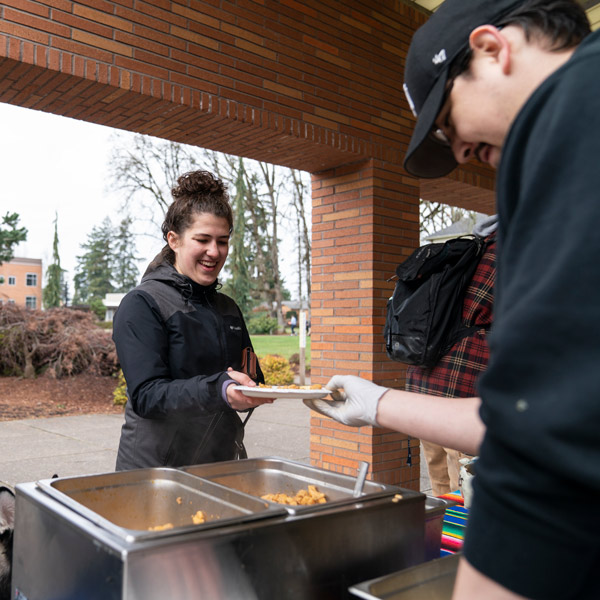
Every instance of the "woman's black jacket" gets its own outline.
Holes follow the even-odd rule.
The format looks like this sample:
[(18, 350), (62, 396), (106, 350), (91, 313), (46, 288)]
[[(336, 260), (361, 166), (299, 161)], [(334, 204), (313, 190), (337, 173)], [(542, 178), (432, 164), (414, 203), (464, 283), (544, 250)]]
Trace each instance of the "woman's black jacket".
[[(242, 350), (252, 345), (240, 310), (232, 299), (216, 290), (217, 284), (205, 287), (178, 273), (170, 263), (164, 261), (156, 266), (152, 262), (140, 285), (126, 295), (114, 316), (113, 335), (120, 364), (126, 380), (128, 398), (116, 465), (117, 470), (146, 467), (167, 466), (173, 467), (232, 459), (236, 457), (236, 441), (241, 444), (243, 437), (243, 426), (237, 413), (223, 400), (222, 389), (224, 382), (228, 381), (227, 367), (241, 371)], [(259, 366), (257, 381), (264, 381)]]

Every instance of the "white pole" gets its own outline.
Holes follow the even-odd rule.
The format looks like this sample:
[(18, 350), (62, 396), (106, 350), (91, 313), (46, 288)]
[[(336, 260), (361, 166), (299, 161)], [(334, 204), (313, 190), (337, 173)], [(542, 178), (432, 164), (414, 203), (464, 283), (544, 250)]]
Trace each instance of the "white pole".
[(300, 350), (299, 373), (300, 385), (305, 385), (305, 359), (306, 337), (306, 311), (300, 311), (299, 316), (299, 344)]

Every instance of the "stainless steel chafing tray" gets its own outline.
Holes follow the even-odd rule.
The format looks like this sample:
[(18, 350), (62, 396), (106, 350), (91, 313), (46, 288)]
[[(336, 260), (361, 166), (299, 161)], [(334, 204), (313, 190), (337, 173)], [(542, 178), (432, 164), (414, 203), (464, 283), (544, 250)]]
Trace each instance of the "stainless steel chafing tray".
[[(291, 514), (281, 505), (267, 503), (243, 492), (182, 471), (167, 469), (138, 470), (19, 484), (16, 488), (15, 533), (13, 551), (12, 597), (40, 600), (83, 598), (87, 600), (187, 600), (191, 598), (238, 600), (260, 600), (264, 598), (285, 598), (289, 600), (325, 600), (350, 597), (349, 586), (415, 565), (425, 560), (425, 496), (416, 491), (377, 485), (373, 494), (351, 499), (354, 479), (310, 468), (310, 482), (330, 484), (332, 490), (343, 479), (341, 502), (332, 501), (315, 510)], [(215, 501), (221, 517), (203, 525), (186, 525), (193, 511), (199, 509), (212, 514), (211, 501)], [(278, 463), (284, 479), (290, 471), (286, 459), (258, 459), (253, 465)], [(181, 517), (184, 524), (168, 531), (148, 532), (143, 528), (170, 521), (179, 526)], [(193, 504), (179, 517), (175, 514), (191, 499)], [(155, 507), (154, 493), (164, 498)], [(137, 516), (129, 517), (123, 511), (133, 509)]]
[(424, 600), (451, 600), (458, 563), (459, 555), (450, 555), (385, 576), (361, 583), (351, 587), (350, 591), (354, 596), (368, 600)]
[[(189, 529), (219, 527), (230, 522), (242, 522), (284, 513), (283, 509), (275, 507), (271, 504), (207, 480), (203, 480), (175, 469), (163, 468), (153, 468), (68, 478), (43, 480), (37, 482), (37, 486), (49, 495), (98, 525), (127, 540), (137, 540), (178, 533)], [(191, 517), (201, 510), (207, 520), (203, 523), (195, 525)], [(162, 526), (169, 523), (174, 527), (160, 531), (149, 531), (150, 527)]]
[(315, 485), (319, 491), (326, 495), (327, 502), (322, 504), (291, 506), (293, 505), (282, 505), (289, 514), (302, 514), (308, 512), (321, 511), (333, 506), (341, 506), (372, 499), (402, 494), (403, 490), (399, 487), (371, 481), (365, 481), (362, 494), (357, 499), (352, 495), (356, 481), (353, 477), (317, 468), (304, 464), (276, 457), (264, 457), (237, 461), (230, 461), (185, 467), (183, 471), (212, 481), (258, 498), (268, 494), (283, 493), (293, 497), (300, 489), (306, 489), (308, 485)]

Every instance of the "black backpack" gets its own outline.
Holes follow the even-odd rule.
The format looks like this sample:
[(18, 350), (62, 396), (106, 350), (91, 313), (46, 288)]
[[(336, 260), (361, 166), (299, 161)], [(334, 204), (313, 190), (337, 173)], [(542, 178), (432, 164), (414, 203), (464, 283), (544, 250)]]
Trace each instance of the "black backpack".
[(431, 367), (458, 341), (481, 326), (469, 327), (462, 326), (462, 312), (464, 295), (486, 246), (485, 240), (477, 236), (464, 236), (448, 240), (444, 243), (431, 243), (419, 248), (396, 268), (397, 281), (394, 292), (387, 304), (387, 313), (384, 331), (387, 354), (393, 360), (409, 364)]

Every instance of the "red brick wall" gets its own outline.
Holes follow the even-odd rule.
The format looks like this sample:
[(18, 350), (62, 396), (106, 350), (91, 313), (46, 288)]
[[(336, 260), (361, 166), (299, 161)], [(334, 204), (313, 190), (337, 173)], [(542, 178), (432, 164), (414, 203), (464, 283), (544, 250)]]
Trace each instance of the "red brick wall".
[(313, 172), (355, 160), (373, 157), (398, 162), (410, 116), (401, 89), (402, 58), (414, 26), (425, 17), (400, 1), (372, 0), (349, 4), (341, 0), (241, 0), (230, 2), (175, 0), (87, 0), (72, 2), (65, 0), (4, 0), (0, 9), (0, 100), (25, 106), (299, 168)]
[[(404, 387), (404, 369), (387, 358), (382, 335), (387, 300), (393, 290), (393, 284), (387, 281), (394, 273), (395, 266), (418, 242), (418, 188), (399, 166), (372, 160), (339, 168), (313, 175), (313, 245), (311, 375), (314, 381), (326, 383), (333, 374), (353, 374), (390, 387)], [(402, 484), (418, 488), (419, 480), (418, 457), (418, 441), (412, 440), (414, 459), (412, 466), (407, 465), (408, 441), (403, 434), (371, 428), (348, 428), (321, 417), (314, 413), (311, 422), (311, 459), (316, 465), (354, 475), (360, 459), (372, 463), (371, 477), (379, 481)]]

